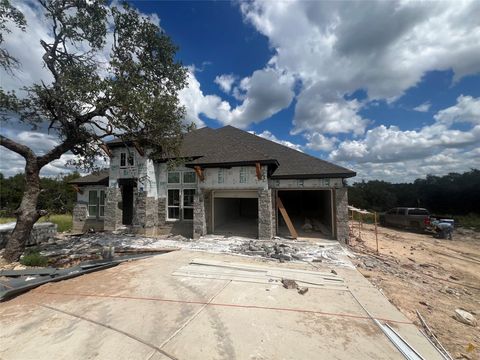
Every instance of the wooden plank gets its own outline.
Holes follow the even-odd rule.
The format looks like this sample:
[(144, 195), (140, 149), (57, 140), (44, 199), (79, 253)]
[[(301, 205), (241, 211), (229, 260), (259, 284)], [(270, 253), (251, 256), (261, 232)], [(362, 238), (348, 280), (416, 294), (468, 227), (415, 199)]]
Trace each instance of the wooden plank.
[(298, 238), (298, 234), (295, 229), (285, 208), (282, 201), (281, 201), (280, 197), (277, 196), (277, 207), (280, 211), (286, 223), (292, 238), (296, 239)]

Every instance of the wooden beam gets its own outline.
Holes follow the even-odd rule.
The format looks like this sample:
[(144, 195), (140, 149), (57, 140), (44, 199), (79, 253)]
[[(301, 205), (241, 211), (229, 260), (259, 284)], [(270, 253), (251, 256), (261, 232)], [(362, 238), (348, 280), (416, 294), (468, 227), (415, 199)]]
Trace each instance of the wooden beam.
[(277, 207), (280, 211), (281, 214), (284, 219), (286, 224), (293, 239), (297, 239), (298, 237), (298, 233), (297, 233), (285, 208), (282, 201), (281, 201), (280, 197), (277, 196)]
[(105, 143), (101, 143), (99, 146), (107, 155), (108, 156), (111, 158), (113, 157), (113, 153), (111, 151)]
[(82, 194), (83, 194), (83, 190), (77, 185), (76, 184), (72, 184), (72, 186), (75, 192)]
[(138, 143), (134, 141), (133, 144), (135, 148), (140, 155), (141, 156), (143, 157), (145, 154), (145, 153), (143, 149)]
[(259, 164), (258, 162), (255, 164), (256, 168), (256, 175), (258, 180), (261, 180), (262, 178), (262, 174), (260, 162)]
[(195, 166), (194, 169), (196, 173), (196, 174), (203, 183), (204, 180), (204, 176), (202, 168), (199, 166)]

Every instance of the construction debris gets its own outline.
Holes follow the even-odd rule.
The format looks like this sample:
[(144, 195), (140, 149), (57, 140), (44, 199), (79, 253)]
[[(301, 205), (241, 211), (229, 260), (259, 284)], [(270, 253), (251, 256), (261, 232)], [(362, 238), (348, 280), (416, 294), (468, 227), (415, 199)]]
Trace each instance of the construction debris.
[(308, 290), (308, 287), (301, 287), (299, 288), (298, 289), (298, 293), (301, 295), (303, 295), (308, 292), (309, 288)]
[(460, 309), (456, 309), (455, 312), (455, 316), (454, 314), (455, 319), (467, 325), (473, 326), (474, 328), (477, 324), (477, 321), (475, 317), (470, 313), (464, 310)]
[(298, 285), (294, 280), (288, 279), (282, 279), (281, 281), (283, 285), (284, 288), (289, 289), (297, 289)]
[(12, 297), (47, 283), (60, 281), (83, 275), (88, 273), (105, 269), (116, 266), (122, 262), (136, 260), (145, 258), (152, 255), (130, 255), (108, 260), (89, 261), (73, 267), (63, 269), (53, 268), (44, 268), (16, 270), (0, 270), (0, 301), (6, 300)]

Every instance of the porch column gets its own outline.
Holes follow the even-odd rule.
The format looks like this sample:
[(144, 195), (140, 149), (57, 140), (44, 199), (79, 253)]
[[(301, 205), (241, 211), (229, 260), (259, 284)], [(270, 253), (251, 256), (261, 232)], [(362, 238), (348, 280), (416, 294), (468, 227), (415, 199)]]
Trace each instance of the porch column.
[(348, 213), (348, 197), (347, 188), (338, 188), (334, 190), (335, 194), (335, 208), (336, 230), (336, 239), (344, 243), (348, 243), (349, 236)]
[(105, 209), (104, 224), (104, 231), (112, 231), (116, 230), (122, 226), (122, 203), (121, 188), (116, 188), (110, 187), (106, 189)]
[(268, 189), (258, 190), (258, 238), (264, 240), (269, 240), (273, 238), (273, 227), (272, 194), (272, 190)]
[(193, 238), (198, 239), (202, 236), (206, 234), (206, 227), (205, 204), (205, 194), (201, 191), (194, 194), (193, 213)]

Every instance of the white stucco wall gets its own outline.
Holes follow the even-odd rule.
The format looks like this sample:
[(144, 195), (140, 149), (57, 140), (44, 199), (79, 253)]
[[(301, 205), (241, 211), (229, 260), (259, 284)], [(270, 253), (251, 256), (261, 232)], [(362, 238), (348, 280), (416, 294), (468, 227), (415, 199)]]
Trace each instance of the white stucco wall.
[[(204, 169), (204, 181), (199, 183), (199, 188), (218, 189), (268, 189), (267, 171), (267, 167), (263, 165), (261, 169), (262, 173), (262, 179), (257, 179), (256, 170), (255, 166), (248, 166), (243, 168), (245, 169), (246, 179), (245, 183), (240, 183), (240, 172), (242, 167), (222, 168), (208, 168)], [(223, 183), (219, 181), (219, 172), (223, 170)]]
[(306, 189), (339, 188), (343, 187), (343, 182), (341, 178), (323, 178), (319, 179), (269, 179), (269, 187), (273, 189), (285, 189), (294, 188), (299, 189), (304, 188)]

